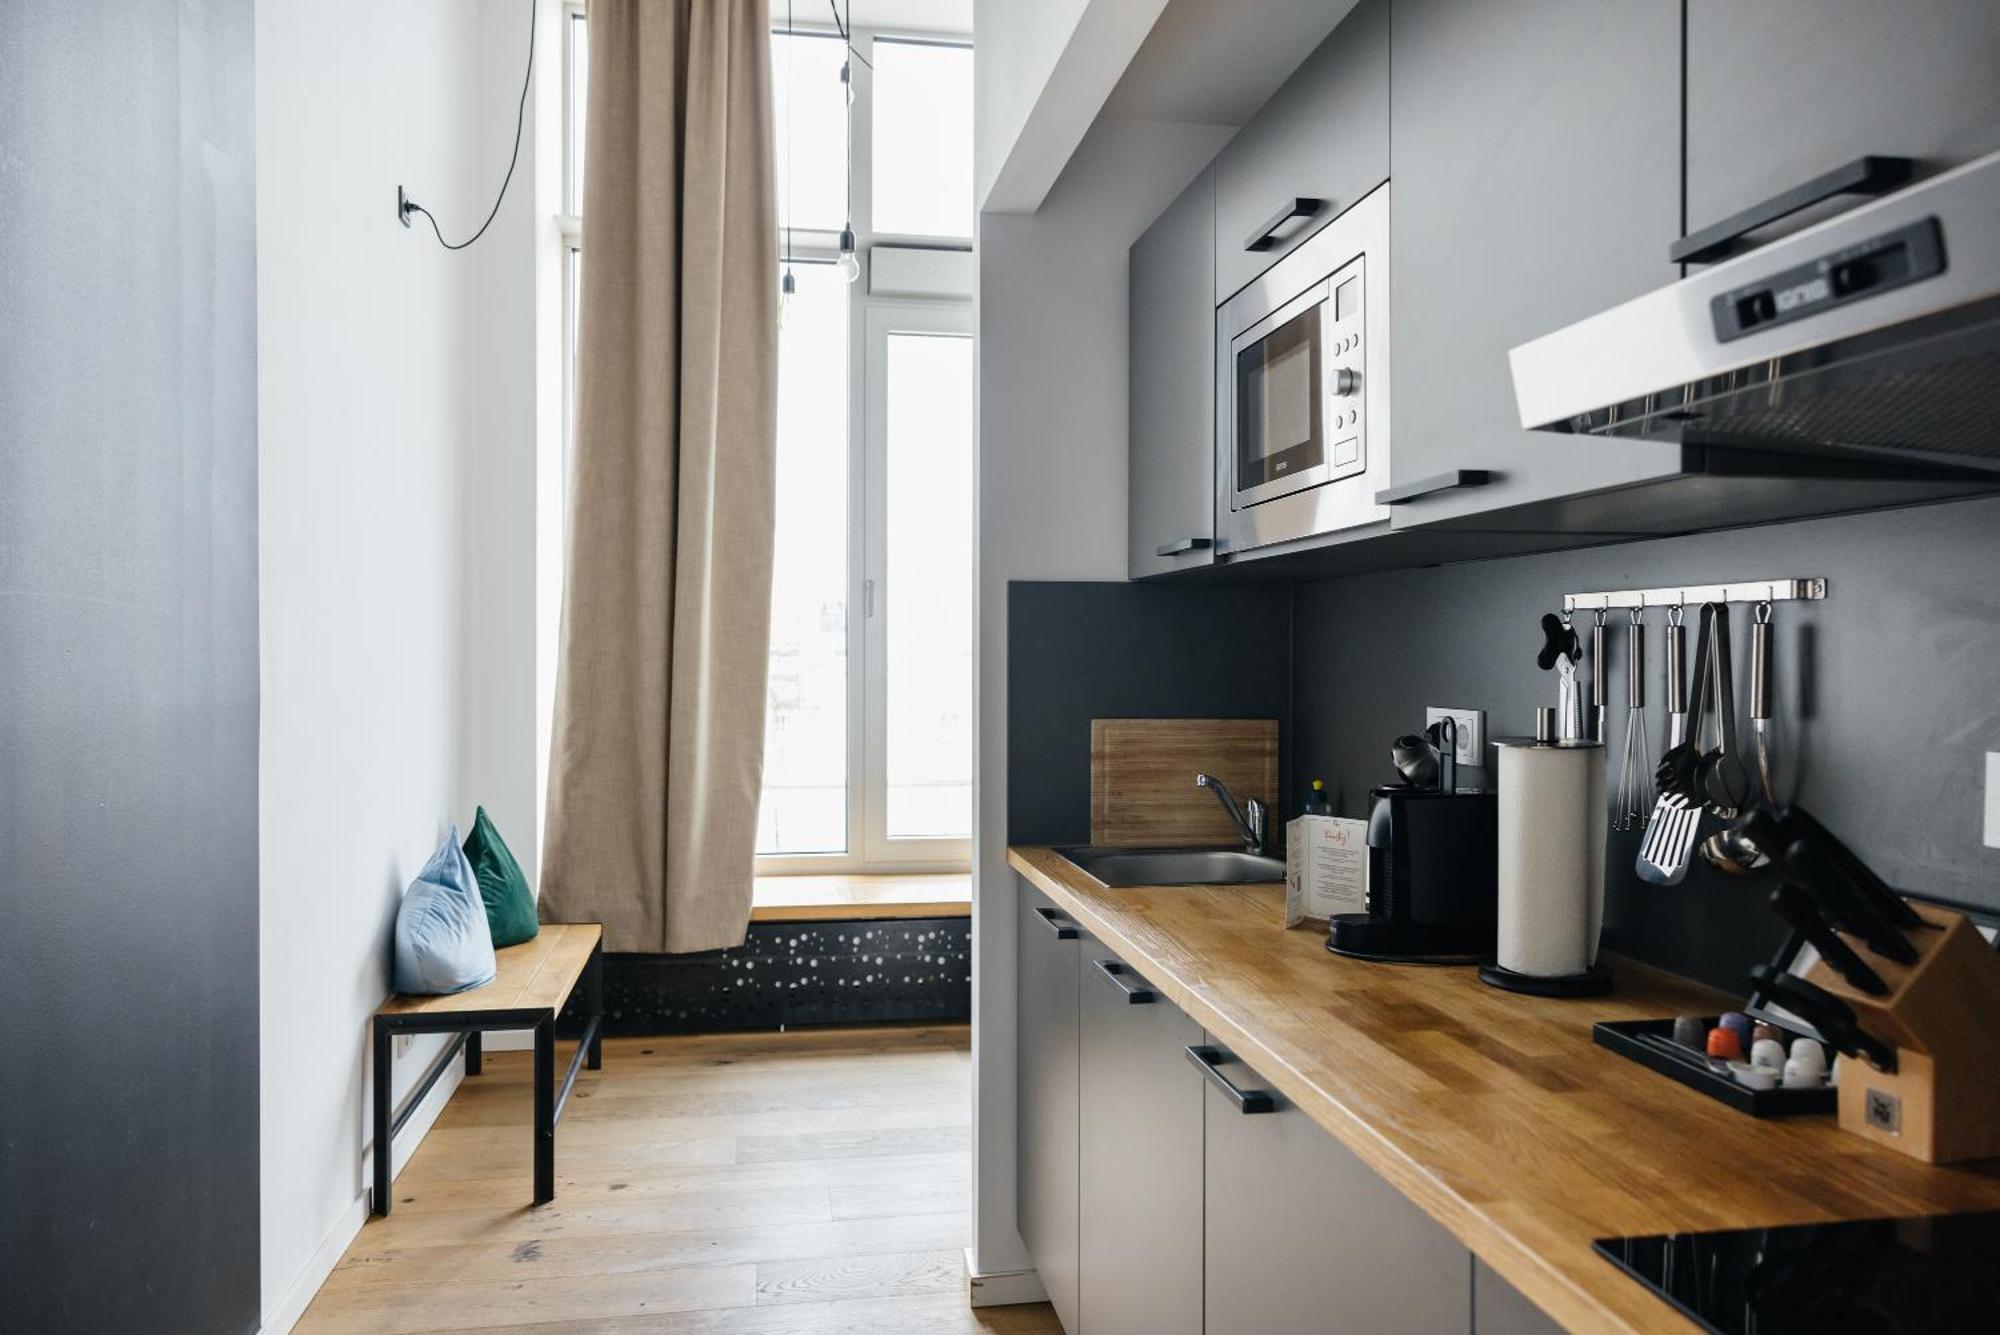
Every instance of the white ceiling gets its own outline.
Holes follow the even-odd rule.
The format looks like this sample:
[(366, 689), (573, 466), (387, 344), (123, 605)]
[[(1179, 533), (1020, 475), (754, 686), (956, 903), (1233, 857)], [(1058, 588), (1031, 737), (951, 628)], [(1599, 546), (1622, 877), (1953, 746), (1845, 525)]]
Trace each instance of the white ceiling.
[[(948, 34), (970, 36), (973, 31), (973, 0), (841, 0), (843, 15), (851, 2), (853, 21), (857, 26), (894, 32)], [(830, 19), (828, 0), (792, 0), (798, 21)]]
[(1170, 0), (1104, 105), (1103, 115), (1120, 119), (1242, 126), (1267, 99), (1353, 8), (1357, 0), (1259, 0), (1252, 6), (1240, 0)]

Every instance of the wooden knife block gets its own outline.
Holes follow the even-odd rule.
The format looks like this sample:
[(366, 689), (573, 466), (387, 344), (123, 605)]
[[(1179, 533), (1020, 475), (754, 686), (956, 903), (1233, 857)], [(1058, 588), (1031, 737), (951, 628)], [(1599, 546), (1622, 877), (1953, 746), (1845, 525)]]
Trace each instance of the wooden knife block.
[(1915, 965), (1902, 965), (1882, 957), (1851, 935), (1845, 938), (1890, 987), (1886, 996), (1872, 997), (1850, 986), (1823, 962), (1815, 964), (1806, 977), (1851, 1006), (1862, 1028), (1897, 1049), (1898, 1070), (1888, 1075), (1855, 1058), (1843, 1063), (1837, 1113), (1841, 1128), (1928, 1163), (1945, 1163), (2000, 1155), (2000, 1001), (2000, 958), (1970, 921), (1958, 913), (1915, 902), (1911, 905), (1930, 927), (1907, 934), (1920, 953)]

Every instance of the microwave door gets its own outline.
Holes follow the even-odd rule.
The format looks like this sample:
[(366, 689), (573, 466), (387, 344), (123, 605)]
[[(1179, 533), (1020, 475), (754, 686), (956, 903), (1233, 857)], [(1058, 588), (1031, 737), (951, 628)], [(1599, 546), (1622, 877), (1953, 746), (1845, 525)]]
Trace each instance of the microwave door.
[(1239, 509), (1300, 491), (1327, 479), (1323, 383), (1326, 285), (1322, 284), (1248, 330), (1234, 341), (1234, 428), (1232, 508)]

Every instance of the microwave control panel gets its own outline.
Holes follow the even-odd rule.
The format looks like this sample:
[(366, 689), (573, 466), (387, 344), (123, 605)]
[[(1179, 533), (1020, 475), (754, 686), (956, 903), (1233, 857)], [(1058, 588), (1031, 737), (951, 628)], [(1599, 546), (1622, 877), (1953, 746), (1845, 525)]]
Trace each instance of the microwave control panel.
[(1324, 424), (1328, 481), (1364, 472), (1367, 466), (1364, 393), (1365, 357), (1364, 315), (1365, 294), (1362, 258), (1357, 258), (1330, 276), (1328, 297), (1322, 309)]

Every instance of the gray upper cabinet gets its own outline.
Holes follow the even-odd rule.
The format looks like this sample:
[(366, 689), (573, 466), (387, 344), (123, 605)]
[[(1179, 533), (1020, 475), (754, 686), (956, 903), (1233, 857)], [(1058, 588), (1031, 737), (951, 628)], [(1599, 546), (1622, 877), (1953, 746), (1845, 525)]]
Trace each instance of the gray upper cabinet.
[(1202, 1335), (1203, 1179), (1203, 1081), (1186, 1058), (1186, 1048), (1202, 1042), (1202, 1030), (1135, 971), (1086, 935), (1081, 959), (1080, 1328), (1083, 1335)]
[[(1363, 0), (1219, 154), (1216, 163), (1214, 306), (1234, 294), (1314, 231), (1379, 185), (1390, 174), (1389, 0)], [(1310, 215), (1286, 219), (1285, 212), (1300, 197), (1322, 201)], [(1251, 243), (1270, 232), (1274, 239), (1263, 248), (1251, 249)]]
[(1134, 579), (1212, 563), (1214, 527), (1213, 358), (1214, 169), (1204, 171), (1131, 248), (1129, 258), (1129, 332), (1128, 575)]
[(1605, 4), (1598, 0), (1399, 0), (1395, 6), (1391, 95), (1392, 491), (1416, 489), (1465, 470), (1489, 470), (1489, 486), (1443, 487), (1395, 506), (1393, 522), (1398, 529), (1452, 520), (1455, 527), (1482, 527), (1489, 511), (1662, 477), (1681, 467), (1677, 446), (1532, 433), (1520, 429), (1508, 358), (1509, 348), (1678, 278), (1667, 249), (1679, 233), (1679, 6), (1667, 4)]
[(1017, 877), (1017, 1017), (1017, 1209), (1020, 1232), (1056, 1311), (1066, 1330), (1078, 1331), (1078, 1029), (1080, 930), (1025, 880)]
[[(1910, 157), (1925, 174), (2000, 148), (2000, 5), (1986, 0), (1760, 0), (1689, 0), (1687, 11), (1687, 222), (1691, 231), (1702, 229), (1865, 154)], [(1761, 229), (1754, 240), (1780, 235), (1828, 213), (1830, 205)]]
[(1473, 1335), (1559, 1335), (1563, 1328), (1482, 1261), (1475, 1258), (1473, 1265)]
[[(1449, 1335), (1470, 1330), (1470, 1254), (1456, 1240), (1295, 1106), (1262, 1084), (1255, 1071), (1225, 1053), (1206, 1089), (1205, 1301), (1208, 1332), (1368, 1332), (1372, 1335)], [(1223, 1087), (1224, 1079), (1237, 1090), (1262, 1092), (1270, 1101), (1267, 1111), (1253, 1111)]]

